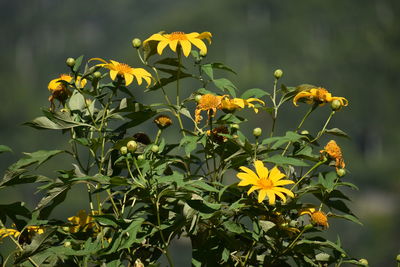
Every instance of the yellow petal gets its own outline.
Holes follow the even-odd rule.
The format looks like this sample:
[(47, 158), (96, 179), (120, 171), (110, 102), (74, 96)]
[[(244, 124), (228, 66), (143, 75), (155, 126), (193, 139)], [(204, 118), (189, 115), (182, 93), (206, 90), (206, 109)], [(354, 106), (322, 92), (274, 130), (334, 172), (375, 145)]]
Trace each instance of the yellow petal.
[(157, 46), (157, 51), (159, 55), (161, 55), (164, 49), (168, 44), (170, 42), (166, 41), (160, 41)]
[(202, 51), (202, 52), (207, 53), (207, 47), (202, 40), (201, 40), (197, 38), (192, 38), (194, 39), (189, 39), (192, 44), (194, 45)]
[(209, 32), (203, 32), (196, 38), (201, 39), (207, 39), (209, 43), (210, 44), (211, 44), (211, 40), (212, 34)]
[(274, 193), (279, 197), (281, 198), (284, 203), (286, 202), (286, 198), (284, 194), (280, 192), (276, 191)]
[(275, 199), (276, 201), (275, 197), (275, 193), (269, 190), (267, 191), (268, 190), (264, 190), (268, 196), (269, 204), (271, 205), (275, 205)]
[(288, 189), (283, 187), (274, 187), (273, 190), (275, 191), (282, 192), (293, 198), (294, 197), (294, 193)]
[(311, 96), (313, 95), (309, 92), (299, 92), (293, 99), (293, 104), (296, 106), (298, 106), (297, 101), (302, 98)]
[(272, 168), (269, 174), (269, 178), (273, 181), (274, 181), (274, 182), (279, 180), (286, 176), (286, 175), (281, 172), (280, 171), (277, 167), (276, 165), (274, 168)]
[(255, 160), (254, 166), (255, 164), (255, 168), (259, 178), (267, 178), (268, 176), (268, 170), (264, 165), (262, 161), (257, 160), (256, 162)]
[(280, 181), (275, 181), (274, 184), (274, 186), (281, 186), (290, 184), (294, 184), (294, 181), (288, 180), (278, 180)]
[(234, 104), (238, 105), (239, 107), (244, 108), (246, 103), (245, 104), (245, 100), (243, 99), (238, 98), (234, 98), (233, 100)]
[(250, 98), (246, 100), (248, 101), (246, 102), (251, 102), (249, 103), (254, 102), (258, 102), (264, 105), (265, 105), (265, 102), (257, 98)]
[[(134, 78), (135, 77), (131, 74), (126, 73), (124, 74), (125, 82), (126, 86), (129, 86), (132, 82)], [(141, 79), (139, 84), (139, 81), (138, 79), (138, 84), (140, 85), (141, 81)]]
[(269, 191), (267, 190), (260, 190), (258, 194), (258, 202), (260, 203), (264, 200), (268, 193), (268, 197), (269, 195)]
[(254, 177), (258, 177), (257, 174), (250, 169), (244, 166), (240, 166), (242, 167), (238, 168), (245, 172), (253, 176)]
[(187, 40), (180, 40), (179, 42), (182, 48), (183, 53), (187, 58), (191, 51), (191, 43)]
[(154, 34), (151, 36), (142, 43), (144, 44), (148, 43), (147, 42), (152, 40), (157, 41), (161, 41), (167, 39), (160, 34)]
[(178, 44), (178, 40), (171, 40), (173, 41), (169, 41), (169, 45), (172, 51), (176, 52), (177, 44)]
[(110, 70), (110, 76), (112, 80), (115, 80), (118, 73), (118, 71), (112, 70)]
[(106, 64), (108, 64), (108, 62), (103, 59), (99, 58), (91, 58), (89, 61), (89, 62), (95, 60), (100, 61)]
[(253, 185), (255, 186), (253, 186), (248, 190), (247, 194), (249, 195), (254, 191), (260, 189), (259, 186)]
[(242, 180), (239, 184), (239, 186), (246, 186), (252, 184), (254, 185), (257, 184), (258, 179), (250, 174), (241, 172), (237, 174), (237, 177)]

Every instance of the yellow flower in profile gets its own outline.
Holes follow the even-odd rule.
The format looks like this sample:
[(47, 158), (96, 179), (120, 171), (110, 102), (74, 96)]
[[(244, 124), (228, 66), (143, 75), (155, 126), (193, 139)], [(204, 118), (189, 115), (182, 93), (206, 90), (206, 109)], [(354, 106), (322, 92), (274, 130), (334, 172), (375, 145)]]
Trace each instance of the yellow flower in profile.
[(90, 60), (98, 60), (105, 63), (101, 64), (97, 64), (96, 66), (98, 66), (106, 68), (110, 70), (110, 76), (112, 80), (115, 80), (118, 75), (124, 78), (125, 80), (125, 85), (127, 86), (131, 84), (133, 81), (135, 77), (139, 86), (140, 84), (141, 86), (143, 78), (147, 83), (147, 88), (151, 83), (153, 78), (149, 72), (142, 68), (133, 68), (126, 64), (111, 60), (108, 62), (100, 58), (93, 58)]
[(224, 97), (221, 101), (219, 108), (220, 109), (224, 111), (229, 113), (238, 110), (242, 109), (247, 106), (247, 107), (252, 108), (256, 112), (254, 113), (258, 113), (258, 110), (252, 102), (258, 102), (263, 105), (265, 105), (264, 101), (261, 100), (256, 98), (243, 99), (239, 98), (235, 98), (231, 99), (228, 97)]
[(9, 229), (4, 228), (0, 229), (0, 240), (1, 240), (9, 236), (14, 236), (12, 237), (16, 238), (21, 234), (18, 230), (14, 229)]
[(326, 228), (328, 228), (329, 227), (328, 220), (327, 216), (323, 211), (317, 210), (314, 208), (307, 208), (302, 210), (301, 210), (299, 214), (300, 216), (306, 214), (310, 216), (311, 220), (314, 224), (322, 226)]
[(67, 220), (74, 224), (74, 226), (70, 226), (68, 230), (72, 233), (76, 233), (80, 231), (86, 231), (93, 228), (95, 225), (93, 218), (88, 214), (87, 214), (85, 210), (80, 210), (77, 214), (76, 216), (69, 217)]
[(294, 98), (293, 101), (294, 106), (298, 106), (297, 101), (301, 99), (305, 99), (307, 104), (312, 104), (316, 103), (320, 105), (324, 105), (325, 103), (329, 103), (335, 100), (337, 100), (340, 102), (341, 106), (346, 106), (348, 105), (348, 101), (346, 98), (342, 97), (335, 97), (324, 88), (320, 87), (318, 88), (314, 88), (307, 90), (299, 92)]
[(201, 121), (202, 117), (201, 116), (201, 111), (207, 111), (208, 117), (213, 116), (215, 116), (215, 114), (221, 103), (222, 98), (226, 96), (218, 96), (211, 94), (205, 94), (203, 95), (202, 95), (197, 105), (195, 112), (195, 120), (197, 123)]
[(334, 160), (335, 160), (335, 165), (336, 169), (342, 168), (342, 170), (345, 166), (345, 165), (341, 149), (334, 140), (330, 140), (324, 148), (324, 149), (320, 151), (321, 154), (326, 153), (328, 157)]
[(207, 47), (201, 39), (207, 39), (210, 45), (211, 43), (211, 39), (212, 35), (210, 32), (206, 32), (200, 33), (194, 32), (187, 34), (183, 32), (174, 32), (170, 34), (159, 34), (161, 33), (154, 34), (144, 41), (143, 44), (144, 46), (148, 45), (148, 42), (153, 41), (158, 42), (157, 47), (157, 51), (160, 56), (165, 48), (168, 44), (172, 51), (176, 52), (177, 47), (179, 46), (182, 48), (183, 54), (187, 57), (190, 53), (192, 44), (200, 49), (200, 53), (207, 54)]
[(161, 129), (164, 129), (168, 127), (172, 124), (172, 122), (171, 118), (165, 115), (159, 115), (154, 119), (154, 123)]
[(248, 191), (248, 195), (254, 191), (259, 189), (258, 198), (258, 202), (261, 203), (268, 195), (269, 204), (274, 206), (276, 197), (277, 196), (282, 199), (283, 202), (286, 202), (286, 198), (285, 194), (291, 197), (295, 197), (294, 196), (293, 192), (286, 188), (282, 187), (282, 186), (295, 183), (290, 180), (282, 180), (285, 176), (276, 166), (270, 170), (264, 166), (262, 161), (257, 160), (254, 164), (255, 165), (256, 173), (250, 169), (241, 165), (240, 169), (245, 172), (240, 172), (236, 175), (241, 180), (238, 185), (243, 186), (253, 185)]
[[(73, 79), (74, 78), (70, 75), (66, 74), (61, 74), (58, 78), (51, 80), (48, 85), (48, 89), (51, 93), (51, 95), (48, 100), (51, 102), (52, 107), (54, 107), (54, 101), (55, 99), (59, 100), (62, 104), (64, 104), (67, 98), (72, 94), (68, 87), (64, 82), (70, 83)], [(82, 79), (79, 75), (75, 81), (75, 86), (78, 88), (83, 88), (86, 84), (87, 83), (86, 79)]]

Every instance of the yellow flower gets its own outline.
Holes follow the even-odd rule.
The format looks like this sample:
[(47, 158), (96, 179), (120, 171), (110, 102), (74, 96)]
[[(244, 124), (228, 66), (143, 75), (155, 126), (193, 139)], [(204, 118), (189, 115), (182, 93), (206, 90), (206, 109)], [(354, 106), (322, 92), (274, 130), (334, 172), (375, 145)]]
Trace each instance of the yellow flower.
[(325, 149), (320, 151), (321, 154), (326, 153), (328, 156), (330, 158), (334, 160), (335, 160), (335, 165), (336, 169), (342, 168), (342, 170), (345, 166), (344, 160), (342, 154), (341, 149), (334, 140), (330, 140), (324, 148)]
[(206, 95), (202, 95), (197, 105), (195, 112), (195, 120), (197, 123), (201, 121), (202, 117), (201, 116), (201, 111), (207, 111), (208, 117), (213, 116), (214, 116), (221, 103), (221, 101), (224, 96), (218, 96), (210, 94), (204, 94)]
[[(51, 97), (50, 95), (49, 100), (51, 103), (52, 107), (54, 107), (54, 100), (56, 99), (60, 101), (60, 102), (64, 104), (67, 98), (72, 95), (71, 91), (69, 91), (67, 86), (61, 81), (64, 81), (68, 83), (70, 83), (73, 78), (71, 75), (65, 74), (61, 74), (58, 78), (51, 80), (48, 85), (48, 89), (51, 93)], [(78, 76), (75, 82), (75, 86), (79, 88), (83, 88), (86, 84), (87, 83), (86, 79), (82, 79)]]
[(239, 98), (235, 98), (231, 99), (228, 97), (224, 97), (221, 101), (221, 103), (219, 107), (219, 109), (221, 109), (228, 113), (232, 112), (238, 109), (238, 110), (242, 109), (247, 106), (247, 107), (252, 108), (254, 109), (255, 113), (258, 113), (258, 110), (252, 102), (258, 102), (262, 104), (263, 105), (265, 105), (264, 101), (261, 100), (256, 98), (243, 99)]
[(247, 167), (241, 166), (240, 169), (245, 172), (240, 172), (236, 175), (241, 180), (238, 185), (241, 186), (245, 186), (252, 185), (252, 186), (247, 193), (249, 194), (256, 190), (259, 190), (258, 197), (258, 202), (261, 203), (268, 195), (269, 205), (275, 205), (276, 194), (284, 202), (286, 202), (286, 198), (285, 194), (291, 197), (295, 197), (294, 196), (293, 192), (288, 189), (280, 186), (291, 184), (295, 183), (290, 180), (280, 180), (285, 176), (276, 166), (269, 171), (264, 165), (262, 161), (257, 160), (254, 164), (257, 173), (254, 172)]
[(207, 39), (210, 45), (211, 43), (211, 39), (212, 35), (210, 32), (206, 32), (200, 33), (194, 32), (187, 34), (183, 32), (174, 32), (170, 34), (159, 34), (161, 33), (154, 34), (144, 41), (143, 44), (144, 46), (148, 45), (148, 42), (153, 41), (158, 42), (157, 49), (158, 54), (161, 55), (165, 47), (168, 45), (175, 53), (178, 45), (182, 48), (183, 54), (187, 57), (190, 53), (192, 44), (200, 49), (200, 53), (207, 54), (207, 47), (201, 39)]
[(0, 229), (0, 240), (4, 239), (5, 237), (12, 236), (15, 238), (16, 238), (21, 234), (18, 230), (14, 229), (9, 229), (4, 228)]
[(100, 66), (106, 68), (110, 70), (110, 76), (112, 80), (116, 80), (117, 74), (125, 79), (125, 84), (126, 86), (130, 85), (135, 77), (139, 86), (140, 84), (141, 86), (143, 78), (147, 83), (147, 88), (151, 83), (153, 78), (149, 72), (142, 68), (133, 68), (126, 64), (111, 60), (108, 62), (100, 58), (93, 58), (90, 60), (98, 60), (104, 62), (104, 64), (97, 64), (97, 66)]
[(330, 93), (324, 88), (320, 87), (318, 88), (314, 88), (307, 90), (299, 92), (294, 98), (293, 100), (293, 104), (298, 107), (297, 101), (300, 99), (305, 99), (307, 104), (312, 104), (316, 103), (320, 105), (324, 105), (325, 103), (329, 103), (335, 100), (337, 100), (340, 102), (341, 106), (346, 106), (348, 105), (348, 101), (346, 98), (342, 97), (333, 97), (331, 93)]
[(70, 226), (69, 229), (71, 233), (76, 233), (80, 231), (86, 231), (93, 228), (95, 225), (93, 218), (89, 215), (87, 214), (85, 210), (80, 210), (77, 214), (76, 216), (69, 217), (68, 220), (74, 224), (74, 226)]
[(327, 216), (323, 211), (317, 210), (314, 208), (308, 208), (301, 210), (299, 214), (300, 216), (306, 214), (308, 214), (311, 218), (311, 220), (314, 224), (322, 226), (326, 228), (328, 228), (329, 227), (328, 220)]

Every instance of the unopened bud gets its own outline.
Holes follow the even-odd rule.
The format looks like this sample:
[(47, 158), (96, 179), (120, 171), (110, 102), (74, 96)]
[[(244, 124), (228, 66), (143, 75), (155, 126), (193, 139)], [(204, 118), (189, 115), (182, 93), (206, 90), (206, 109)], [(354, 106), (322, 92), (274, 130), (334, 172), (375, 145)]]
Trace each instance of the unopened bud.
[(128, 152), (128, 148), (126, 146), (122, 146), (120, 149), (120, 153), (123, 155), (127, 154)]
[(368, 266), (369, 263), (368, 262), (366, 259), (360, 259), (358, 262), (364, 266)]
[(73, 58), (67, 58), (66, 62), (67, 66), (72, 67), (70, 68), (74, 67), (75, 63), (75, 59)]
[(146, 157), (142, 154), (140, 155), (136, 158), (140, 161), (144, 160), (145, 158)]
[(304, 226), (304, 231), (306, 231), (314, 228), (315, 227), (311, 224), (308, 224)]
[(231, 128), (235, 129), (239, 129), (240, 128), (239, 124), (235, 124), (237, 123), (233, 124), (232, 123)]
[(141, 45), (142, 43), (140, 39), (139, 38), (135, 38), (132, 40), (132, 44), (134, 48), (138, 49)]
[(133, 152), (135, 152), (138, 146), (137, 142), (132, 140), (127, 143), (127, 147), (128, 151)]
[(198, 104), (199, 103), (202, 97), (202, 95), (197, 95), (195, 96), (195, 100)]
[(71, 247), (71, 242), (70, 241), (66, 241), (64, 244), (64, 247)]
[(97, 71), (93, 73), (93, 77), (96, 79), (100, 79), (102, 75), (101, 72)]
[(283, 75), (283, 71), (281, 69), (277, 69), (276, 71), (275, 69), (274, 76), (277, 80), (278, 79), (282, 77)]
[(151, 150), (153, 153), (157, 153), (159, 150), (159, 146), (157, 145), (152, 145)]
[(399, 264), (400, 262), (400, 254), (398, 254), (396, 258), (396, 260)]
[(346, 173), (346, 170), (342, 168), (340, 170), (339, 168), (336, 172), (339, 177), (343, 177)]
[(331, 106), (332, 110), (337, 111), (335, 110), (339, 110), (342, 106), (341, 102), (340, 101), (336, 99), (337, 100), (333, 100), (331, 103)]
[(262, 133), (262, 129), (258, 127), (259, 128), (254, 128), (253, 130), (253, 134), (256, 138), (257, 137), (261, 136)]
[(304, 130), (299, 133), (302, 135), (307, 135), (310, 133), (308, 132), (310, 131)]

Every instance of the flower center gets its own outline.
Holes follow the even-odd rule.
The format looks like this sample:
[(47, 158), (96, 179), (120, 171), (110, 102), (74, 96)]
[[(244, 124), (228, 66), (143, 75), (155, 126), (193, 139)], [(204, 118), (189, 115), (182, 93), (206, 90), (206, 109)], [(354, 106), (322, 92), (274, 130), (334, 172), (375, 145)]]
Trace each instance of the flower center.
[(316, 224), (324, 226), (328, 226), (328, 221), (327, 217), (324, 213), (320, 211), (315, 211), (317, 212), (312, 213), (311, 218)]
[(274, 185), (271, 179), (265, 178), (260, 178), (258, 181), (258, 185), (263, 189), (271, 189), (275, 186)]
[(206, 94), (202, 96), (199, 105), (199, 107), (204, 110), (208, 110), (217, 108), (220, 105), (221, 101), (221, 97), (215, 96), (210, 94)]
[(174, 32), (170, 34), (169, 39), (172, 40), (187, 40), (187, 38), (184, 32), (177, 31), (179, 32)]
[(123, 75), (121, 74), (127, 73), (131, 73), (129, 72), (133, 69), (130, 66), (124, 63), (120, 63), (113, 66), (114, 70), (118, 71), (118, 74)]

